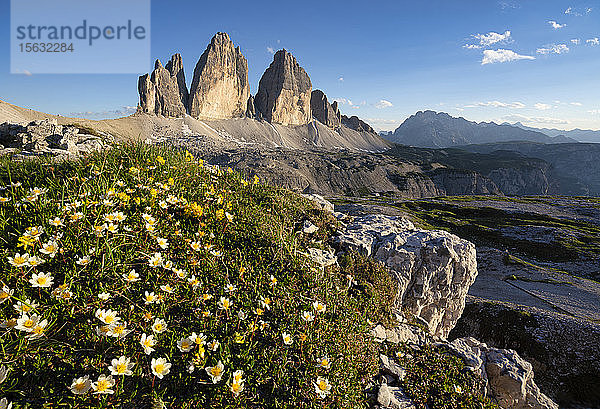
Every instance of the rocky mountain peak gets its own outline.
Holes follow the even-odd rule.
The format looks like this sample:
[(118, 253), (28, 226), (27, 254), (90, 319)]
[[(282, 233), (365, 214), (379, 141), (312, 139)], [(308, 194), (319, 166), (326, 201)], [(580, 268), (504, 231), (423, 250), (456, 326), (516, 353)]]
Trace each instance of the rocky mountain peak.
[(321, 90), (313, 90), (311, 96), (311, 106), (312, 116), (317, 120), (327, 126), (334, 129), (338, 128), (341, 124), (341, 115), (336, 102), (329, 104), (327, 97)]
[(368, 124), (356, 116), (349, 117), (345, 115), (341, 115), (341, 123), (347, 127), (356, 131), (361, 132), (367, 132), (371, 133), (376, 134), (375, 130)]
[(227, 33), (217, 33), (201, 56), (195, 68), (188, 101), (188, 112), (193, 117), (203, 119), (225, 119), (244, 116), (247, 110), (248, 101), (250, 94), (248, 78), (248, 64), (246, 59), (242, 54), (239, 47), (235, 47)]
[[(186, 112), (186, 108), (182, 98), (182, 92), (178, 83), (178, 76), (173, 74), (163, 66), (158, 58), (155, 62), (155, 68), (151, 75), (146, 74), (140, 77), (138, 81), (138, 89), (140, 97), (140, 108), (143, 112), (168, 117), (180, 117), (184, 116)], [(185, 79), (182, 84), (185, 88)]]
[(166, 69), (170, 72), (171, 76), (176, 78), (177, 83), (181, 100), (184, 106), (187, 107), (189, 93), (187, 88), (183, 66), (181, 54), (177, 53), (172, 56), (170, 61), (166, 64)]
[(255, 105), (258, 112), (267, 121), (284, 125), (303, 125), (308, 123), (312, 120), (311, 109), (311, 100), (312, 84), (307, 73), (298, 63), (295, 57), (284, 49), (275, 53), (273, 61), (263, 75), (259, 83), (259, 88), (255, 100)]

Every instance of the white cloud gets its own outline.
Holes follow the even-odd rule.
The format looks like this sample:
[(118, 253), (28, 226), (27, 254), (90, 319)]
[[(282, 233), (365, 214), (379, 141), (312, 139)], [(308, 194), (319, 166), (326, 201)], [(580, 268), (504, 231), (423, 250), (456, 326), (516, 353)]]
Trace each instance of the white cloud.
[(383, 99), (381, 100), (375, 104), (375, 108), (379, 109), (383, 109), (391, 107), (393, 107), (393, 105), (390, 101), (384, 100)]
[(339, 77), (338, 80), (340, 82), (344, 82), (344, 77)]
[(506, 108), (521, 109), (525, 107), (526, 105), (520, 102), (515, 102), (509, 103), (497, 101), (489, 101), (487, 102), (479, 102), (472, 104), (463, 106), (466, 108), (488, 107), (501, 108)]
[(566, 27), (566, 24), (560, 24), (555, 21), (551, 20), (552, 21), (548, 21), (548, 25), (549, 23), (552, 27), (552, 28), (556, 30), (559, 29)]
[(348, 105), (352, 106), (353, 104), (351, 100), (344, 98), (337, 98), (332, 100), (336, 102), (340, 105)]
[(274, 48), (272, 47), (267, 47), (267, 52), (271, 54), (274, 54), (275, 52)]
[(543, 55), (552, 54), (562, 54), (570, 51), (566, 44), (551, 44), (549, 45), (548, 45), (543, 48), (539, 48), (535, 51), (539, 54), (545, 54)]
[(511, 38), (511, 32), (508, 30), (503, 33), (491, 32), (484, 34), (475, 34), (471, 36), (471, 38), (477, 40), (477, 44), (467, 44), (462, 47), (470, 49), (479, 49), (491, 46), (491, 45), (499, 43), (506, 43), (510, 42)]
[(533, 106), (537, 109), (540, 110), (547, 110), (552, 109), (552, 106), (548, 104), (542, 103), (537, 103)]
[(590, 46), (596, 46), (600, 45), (600, 39), (597, 37), (594, 38), (586, 40), (586, 43)]
[(520, 5), (518, 3), (514, 2), (511, 1), (511, 2), (502, 1), (498, 3), (503, 10), (508, 9), (516, 9), (520, 8)]
[(518, 114), (512, 114), (503, 117), (503, 119), (507, 121), (527, 123), (536, 124), (541, 124), (562, 125), (569, 124), (570, 121), (558, 118), (546, 117), (530, 117)]
[(581, 39), (577, 39), (579, 38), (575, 39), (571, 39), (570, 42), (575, 45), (579, 45), (581, 43)]
[(600, 115), (600, 109), (595, 109), (587, 111), (588, 113), (596, 115)]
[(571, 102), (570, 105), (577, 106), (582, 106), (583, 104), (579, 102)]
[(501, 49), (495, 50), (484, 50), (483, 54), (482, 65), (507, 62), (519, 60), (533, 60), (536, 58), (532, 56), (521, 55), (511, 50)]
[(393, 119), (375, 118), (364, 118), (364, 120), (377, 130), (380, 131), (393, 131), (403, 122), (398, 120)]
[[(582, 16), (583, 14), (572, 7), (568, 7), (565, 11), (564, 14), (576, 16)], [(585, 9), (584, 13), (587, 14), (591, 13), (593, 8), (589, 7)]]

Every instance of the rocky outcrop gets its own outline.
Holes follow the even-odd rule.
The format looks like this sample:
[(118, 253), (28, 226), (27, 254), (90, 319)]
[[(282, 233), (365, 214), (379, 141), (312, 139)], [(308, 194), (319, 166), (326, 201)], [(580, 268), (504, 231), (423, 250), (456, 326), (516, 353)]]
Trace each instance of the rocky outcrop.
[(245, 116), (246, 114), (250, 95), (248, 77), (248, 64), (246, 59), (242, 54), (239, 47), (236, 48), (227, 33), (217, 33), (212, 39), (210, 44), (201, 56), (195, 68), (188, 103), (188, 112), (193, 118), (208, 119), (226, 119)]
[(308, 123), (312, 120), (311, 109), (311, 97), (312, 85), (309, 77), (303, 68), (299, 65), (294, 56), (285, 50), (279, 50), (274, 56), (273, 61), (260, 80), (258, 92), (255, 98), (256, 109), (264, 119), (270, 122), (285, 125), (303, 125)]
[(311, 95), (311, 108), (312, 116), (317, 120), (327, 126), (334, 129), (338, 128), (341, 124), (341, 115), (335, 101), (333, 105), (329, 104), (327, 97), (321, 90), (314, 90)]
[(172, 77), (176, 79), (180, 97), (182, 103), (184, 107), (187, 107), (189, 94), (186, 83), (181, 54), (177, 53), (172, 56), (170, 60), (165, 67), (168, 70)]
[(398, 287), (395, 305), (421, 318), (426, 322), (431, 333), (446, 338), (458, 320), (464, 308), (466, 295), (477, 275), (476, 249), (472, 243), (444, 231), (429, 231), (416, 229), (412, 223), (404, 218), (380, 215), (368, 215), (354, 218), (343, 228), (336, 240), (341, 249), (359, 252), (382, 262), (388, 267)]
[(376, 134), (375, 130), (369, 125), (356, 116), (349, 117), (345, 115), (341, 115), (341, 123), (347, 127), (351, 129), (355, 130), (359, 132), (367, 132), (371, 133)]
[[(155, 68), (151, 75), (146, 74), (140, 77), (138, 81), (138, 89), (140, 97), (140, 108), (143, 112), (168, 117), (183, 117), (186, 112), (186, 108), (182, 100), (182, 91), (180, 88), (179, 78), (183, 75), (182, 67), (179, 71), (176, 64), (177, 60), (176, 56), (173, 56), (170, 65), (172, 72), (163, 67), (159, 59), (155, 63)], [(185, 79), (183, 84), (185, 87)]]
[(566, 315), (530, 307), (524, 307), (502, 302), (488, 302), (478, 299), (469, 299), (463, 314), (449, 338), (466, 337), (474, 337), (488, 344), (500, 348), (517, 350), (518, 354), (531, 363), (536, 374), (536, 382), (544, 393), (559, 403), (561, 407), (600, 407), (600, 368), (598, 364), (600, 360), (600, 325), (590, 320), (577, 319)]
[(542, 393), (534, 381), (534, 373), (532, 365), (521, 357), (513, 350), (499, 349), (490, 347), (473, 338), (460, 338), (446, 345), (469, 366), (471, 370), (480, 375), (485, 382), (489, 394), (494, 397), (502, 408), (519, 409), (558, 409), (558, 405), (547, 396)]
[(88, 134), (85, 130), (73, 125), (59, 125), (55, 119), (45, 119), (31, 122), (25, 126), (17, 124), (7, 123), (0, 124), (0, 153), (20, 153), (27, 152), (35, 155), (72, 156), (106, 148), (107, 144), (98, 134)]
[[(373, 328), (371, 334), (376, 342), (409, 346), (416, 354), (426, 350), (428, 354), (452, 354), (462, 360), (466, 370), (481, 380), (476, 389), (470, 392), (482, 396), (486, 396), (497, 402), (502, 409), (558, 409), (558, 405), (540, 391), (534, 380), (534, 372), (531, 364), (522, 358), (513, 350), (506, 350), (489, 347), (473, 338), (461, 338), (450, 342), (436, 337), (421, 329), (418, 323), (409, 323), (402, 314), (396, 313), (398, 324), (395, 328), (386, 328), (380, 324)], [(403, 365), (412, 358), (403, 354), (395, 357), (381, 354), (380, 359), (380, 372), (375, 388), (376, 408), (414, 408), (414, 404), (402, 388), (407, 385), (403, 382), (409, 371)]]

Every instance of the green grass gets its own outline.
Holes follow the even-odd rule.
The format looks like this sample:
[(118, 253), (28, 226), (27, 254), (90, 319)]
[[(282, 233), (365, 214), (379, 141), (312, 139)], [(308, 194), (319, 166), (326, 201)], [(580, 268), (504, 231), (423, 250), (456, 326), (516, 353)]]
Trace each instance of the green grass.
[[(299, 195), (246, 180), (234, 171), (208, 167), (185, 152), (141, 145), (127, 145), (66, 163), (40, 159), (14, 163), (7, 159), (0, 160), (0, 185), (8, 188), (0, 193), (0, 262), (2, 289), (0, 301), (0, 365), (9, 368), (8, 378), (0, 384), (0, 397), (6, 397), (17, 408), (77, 408), (119, 406), (137, 408), (160, 402), (175, 408), (261, 408), (367, 408), (366, 386), (377, 372), (380, 347), (369, 334), (374, 322), (393, 323), (389, 312), (396, 290), (388, 272), (381, 265), (354, 255), (345, 256), (338, 267), (322, 271), (303, 255), (314, 240), (327, 242), (337, 225), (333, 218)], [(122, 356), (130, 359), (132, 375), (114, 375), (113, 394), (74, 394), (69, 390), (74, 378), (87, 377), (93, 382), (110, 373), (111, 361)], [(458, 375), (450, 380), (474, 397), (468, 405), (454, 405), (462, 399), (436, 400), (432, 407), (477, 407), (478, 394), (469, 390), (472, 380)], [(15, 325), (24, 315), (16, 309), (20, 302), (29, 305), (28, 317), (39, 317), (36, 333)], [(126, 333), (116, 337), (119, 325), (109, 325), (98, 318), (98, 311), (114, 310), (126, 326)], [(8, 263), (17, 253), (40, 257), (44, 264), (17, 266)], [(151, 358), (165, 358), (172, 366), (162, 379), (151, 367)], [(299, 229), (306, 218), (321, 228), (313, 240), (302, 235)], [(333, 388), (323, 400), (315, 392), (316, 378), (325, 377)], [(156, 336), (155, 350), (147, 355), (139, 341), (143, 334)], [(52, 284), (38, 288), (30, 282), (38, 272), (52, 276)], [(206, 370), (221, 362), (224, 367), (222, 379), (213, 383)], [(52, 255), (42, 252), (43, 245), (55, 241), (59, 250)], [(205, 342), (198, 336), (189, 348), (178, 346), (193, 335), (205, 334)], [(156, 319), (165, 320), (166, 331), (154, 333)], [(326, 356), (332, 361), (329, 369), (318, 365), (319, 359)], [(149, 265), (157, 253), (164, 259), (159, 267)], [(315, 319), (307, 323), (300, 313), (309, 311)], [(134, 269), (140, 280), (131, 282), (126, 279)], [(243, 379), (234, 382), (233, 373), (241, 369)], [(326, 306), (324, 313), (315, 310), (315, 302)], [(458, 373), (465, 368), (458, 362), (451, 363)], [(244, 389), (237, 395), (232, 392), (234, 383)], [(154, 293), (155, 302), (149, 303), (145, 292)], [(125, 217), (120, 221), (109, 221), (111, 214)], [(286, 333), (292, 341), (289, 346), (283, 341)], [(167, 239), (168, 245), (161, 247), (160, 239)], [(349, 287), (350, 276), (358, 283)], [(214, 339), (220, 345), (210, 348)]]

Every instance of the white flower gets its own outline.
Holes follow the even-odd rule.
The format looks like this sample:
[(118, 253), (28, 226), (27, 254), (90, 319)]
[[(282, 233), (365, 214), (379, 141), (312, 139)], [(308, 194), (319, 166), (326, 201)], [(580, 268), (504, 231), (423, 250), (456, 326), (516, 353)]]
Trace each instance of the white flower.
[(166, 331), (167, 327), (167, 326), (166, 322), (162, 319), (156, 319), (153, 324), (152, 327), (153, 332), (158, 333), (162, 333)]
[(91, 389), (92, 385), (91, 381), (87, 375), (86, 376), (74, 379), (73, 379), (72, 383), (70, 387), (71, 392), (78, 395), (82, 395), (85, 394)]
[(317, 360), (318, 366), (319, 367), (325, 369), (330, 369), (331, 367), (331, 363), (330, 359), (326, 356), (324, 356)]
[(9, 403), (7, 399), (8, 398), (4, 398), (0, 399), (0, 409), (12, 409), (12, 402)]
[(177, 275), (177, 277), (181, 279), (185, 279), (187, 275), (188, 274), (186, 270), (179, 269), (175, 268), (173, 268), (173, 272)]
[(150, 354), (156, 349), (152, 348), (156, 345), (156, 342), (153, 335), (148, 336), (147, 334), (143, 333), (140, 340), (140, 343), (144, 349), (145, 354), (149, 355)]
[(110, 298), (110, 294), (106, 292), (103, 292), (98, 294), (98, 298), (102, 300), (108, 300)]
[(210, 351), (214, 352), (218, 349), (220, 344), (219, 341), (215, 340), (211, 340), (207, 345), (207, 347)]
[(150, 292), (146, 291), (145, 292), (144, 300), (146, 305), (151, 304), (158, 302), (158, 301), (154, 292)]
[(167, 292), (168, 294), (172, 294), (174, 291), (174, 289), (168, 284), (164, 285), (161, 285), (160, 288), (163, 291)]
[(63, 222), (62, 221), (59, 217), (55, 217), (49, 221), (50, 224), (56, 227), (63, 226)]
[(117, 314), (117, 312), (109, 309), (107, 310), (102, 309), (98, 309), (95, 314), (96, 317), (103, 322), (108, 325), (118, 322), (120, 318)]
[(51, 287), (53, 283), (53, 279), (52, 275), (48, 274), (41, 272), (43, 273), (35, 274), (37, 273), (32, 274), (32, 278), (28, 281), (32, 284), (32, 287), (46, 288)]
[(225, 297), (220, 297), (218, 304), (219, 309), (228, 310), (230, 309), (233, 303), (231, 300)]
[(191, 341), (198, 345), (204, 345), (206, 342), (206, 336), (202, 333), (196, 334), (194, 331), (190, 337), (189, 337)]
[(130, 376), (134, 373), (130, 370), (134, 367), (134, 363), (130, 363), (130, 358), (121, 355), (118, 359), (112, 359), (111, 364), (108, 368), (112, 375), (123, 375)]
[[(1, 290), (0, 288), (0, 304), (8, 300), (14, 294), (14, 290), (11, 290), (8, 286), (4, 285), (3, 285)], [(21, 304), (20, 302), (17, 304)], [(21, 312), (25, 312), (27, 311), (23, 311)]]
[(182, 352), (188, 352), (193, 348), (194, 344), (194, 343), (191, 339), (186, 337), (181, 339), (177, 342), (178, 349)]
[(314, 301), (312, 305), (312, 306), (316, 313), (322, 313), (326, 311), (326, 305), (318, 301)]
[(282, 334), (282, 338), (285, 345), (292, 345), (293, 341), (293, 339), (291, 335), (285, 332), (283, 333)]
[(240, 383), (233, 382), (230, 387), (230, 391), (233, 393), (234, 397), (236, 397), (242, 392), (244, 388), (244, 383), (242, 382), (238, 382)]
[(206, 373), (210, 376), (213, 383), (214, 384), (218, 383), (221, 379), (223, 375), (224, 371), (224, 367), (223, 363), (219, 360), (216, 366), (212, 367), (206, 367), (205, 369)]
[(462, 393), (462, 388), (458, 385), (453, 385), (453, 386), (455, 393), (460, 394)]
[(149, 259), (149, 265), (154, 268), (157, 268), (162, 266), (164, 260), (163, 259), (162, 254), (157, 252)]
[(302, 319), (307, 322), (310, 322), (314, 320), (314, 315), (312, 312), (308, 311), (303, 311), (301, 315)]
[(30, 332), (26, 337), (27, 339), (31, 340), (35, 340), (41, 338), (44, 334), (48, 321), (45, 319), (41, 321), (37, 320), (37, 321)]
[(201, 243), (196, 241), (195, 242), (191, 242), (190, 245), (192, 249), (192, 250), (196, 251), (200, 251), (201, 247)]
[(170, 369), (171, 365), (165, 358), (152, 358), (151, 365), (152, 373), (160, 379), (161, 379), (166, 375), (170, 373)]
[(125, 321), (118, 321), (108, 326), (108, 330), (106, 334), (106, 335), (117, 338), (122, 338), (132, 332), (131, 330), (127, 330), (127, 322)]
[(240, 310), (237, 315), (239, 319), (243, 321), (244, 320), (247, 318), (247, 314), (244, 311)]
[(110, 389), (115, 385), (115, 382), (111, 375), (107, 376), (101, 374), (96, 382), (92, 383), (92, 387), (94, 391), (94, 394), (113, 394), (114, 390)]
[(327, 395), (331, 393), (331, 386), (326, 378), (321, 377), (317, 377), (317, 379), (315, 383), (314, 382), (316, 394), (320, 397), (318, 398), (324, 399)]
[(169, 245), (168, 241), (166, 238), (162, 238), (158, 237), (156, 238), (158, 246), (162, 248), (163, 249), (167, 249)]
[(237, 286), (230, 284), (226, 284), (224, 288), (225, 291), (229, 293), (232, 293), (236, 291), (237, 287)]
[(56, 241), (50, 241), (48, 242), (43, 244), (41, 250), (40, 248), (40, 253), (48, 255), (52, 258), (54, 258), (59, 249), (59, 247)]
[(46, 261), (41, 258), (37, 256), (34, 255), (29, 257), (28, 262), (29, 266), (34, 267), (36, 267), (44, 263)]
[(8, 257), (8, 263), (18, 268), (26, 267), (29, 266), (28, 259), (29, 261), (29, 256), (26, 252), (22, 255), (18, 253), (16, 253), (14, 257)]
[(91, 261), (90, 257), (87, 255), (83, 256), (85, 257), (78, 258), (77, 262), (75, 262), (79, 265), (83, 266), (87, 266)]
[(272, 275), (270, 275), (270, 285), (273, 286), (277, 284), (277, 279)]
[(135, 282), (140, 280), (138, 272), (137, 274), (134, 268), (129, 273), (125, 274), (123, 274), (124, 279), (128, 282)]
[(1, 366), (0, 367), (0, 384), (1, 384), (6, 380), (9, 370), (9, 368), (3, 365)]

